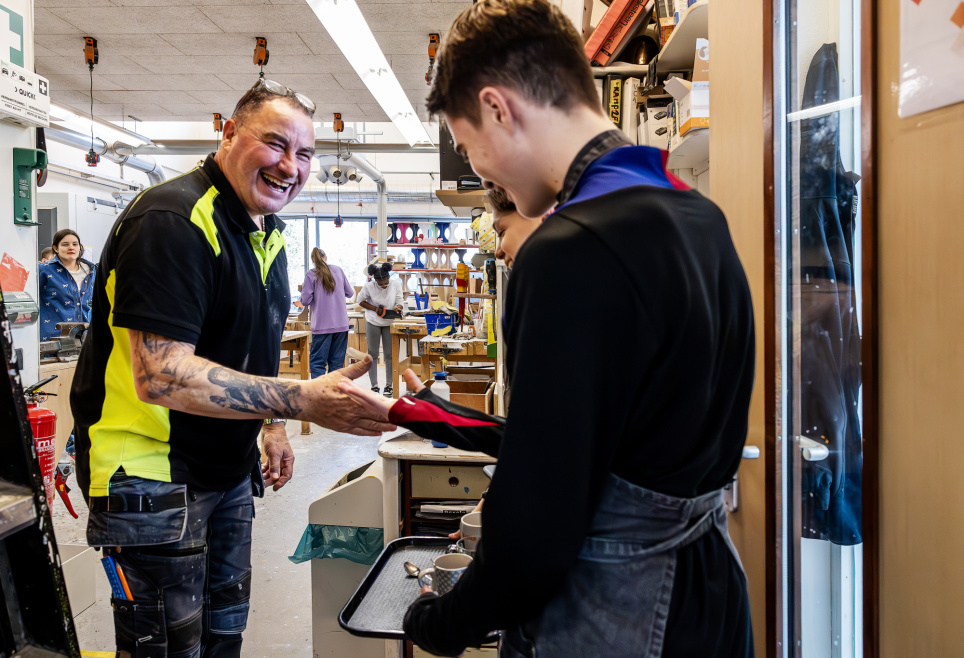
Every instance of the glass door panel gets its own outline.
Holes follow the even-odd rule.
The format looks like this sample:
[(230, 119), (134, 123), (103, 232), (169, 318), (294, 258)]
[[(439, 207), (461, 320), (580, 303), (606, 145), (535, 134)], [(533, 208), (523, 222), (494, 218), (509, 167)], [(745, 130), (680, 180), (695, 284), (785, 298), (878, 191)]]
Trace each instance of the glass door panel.
[(788, 447), (778, 459), (784, 504), (780, 509), (786, 548), (783, 563), (783, 655), (811, 658), (862, 658), (862, 573), (861, 490), (862, 477), (861, 394), (860, 167), (861, 163), (860, 32), (860, 0), (776, 0), (777, 30), (775, 37), (775, 89), (781, 94), (776, 175), (779, 179), (776, 220), (780, 298), (781, 374), (781, 433)]

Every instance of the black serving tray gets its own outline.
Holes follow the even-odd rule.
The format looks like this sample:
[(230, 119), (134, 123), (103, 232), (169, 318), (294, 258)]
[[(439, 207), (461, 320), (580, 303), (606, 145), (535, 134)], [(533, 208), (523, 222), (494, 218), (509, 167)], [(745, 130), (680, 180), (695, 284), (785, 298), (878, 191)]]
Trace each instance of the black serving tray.
[(407, 575), (403, 565), (405, 561), (411, 561), (422, 569), (430, 568), (435, 557), (444, 553), (452, 542), (446, 537), (402, 537), (387, 544), (359, 586), (340, 613), (338, 619), (340, 626), (353, 635), (364, 637), (399, 640), (404, 639), (403, 622), (405, 613), (410, 605), (420, 595), (420, 586), (417, 578)]

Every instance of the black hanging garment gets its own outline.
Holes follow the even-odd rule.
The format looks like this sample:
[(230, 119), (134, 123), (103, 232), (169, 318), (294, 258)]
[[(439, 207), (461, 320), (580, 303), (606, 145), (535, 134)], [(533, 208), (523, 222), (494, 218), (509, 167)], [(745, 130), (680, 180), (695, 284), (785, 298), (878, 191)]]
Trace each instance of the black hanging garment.
[[(839, 153), (839, 113), (800, 121), (800, 273), (799, 288), (801, 303), (801, 413), (802, 435), (827, 446), (830, 454), (824, 461), (802, 461), (802, 538), (828, 540), (841, 546), (861, 543), (861, 496), (862, 448), (858, 400), (860, 384), (860, 341), (854, 271), (854, 248), (857, 213), (857, 184), (860, 176), (844, 170)], [(814, 56), (807, 74), (802, 103), (803, 109), (839, 101), (839, 88), (836, 44), (824, 44)]]

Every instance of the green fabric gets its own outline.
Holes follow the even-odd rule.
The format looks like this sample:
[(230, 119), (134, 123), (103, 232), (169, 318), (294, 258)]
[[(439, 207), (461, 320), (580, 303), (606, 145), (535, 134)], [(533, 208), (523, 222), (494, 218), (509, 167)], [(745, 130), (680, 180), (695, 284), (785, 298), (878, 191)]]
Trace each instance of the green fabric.
[(372, 565), (382, 550), (384, 543), (384, 531), (380, 528), (324, 525), (310, 524), (306, 529), (294, 554), (287, 558), (297, 564), (311, 559), (342, 558), (361, 564)]

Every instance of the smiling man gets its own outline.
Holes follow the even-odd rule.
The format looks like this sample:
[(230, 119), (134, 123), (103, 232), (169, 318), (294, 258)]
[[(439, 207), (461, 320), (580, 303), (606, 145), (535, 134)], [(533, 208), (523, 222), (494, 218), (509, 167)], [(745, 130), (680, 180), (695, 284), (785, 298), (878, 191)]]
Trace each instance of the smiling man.
[[(738, 468), (745, 439), (754, 360), (753, 315), (748, 285), (722, 213), (714, 204), (665, 170), (666, 153), (631, 144), (603, 113), (580, 37), (562, 11), (545, 0), (479, 0), (455, 19), (439, 50), (427, 109), (445, 118), (458, 149), (490, 188), (504, 189), (523, 216), (538, 217), (556, 208), (517, 251), (503, 307), (512, 402), (501, 433), (481, 418), (449, 423), (445, 442), (458, 448), (481, 449), (499, 458), (482, 513), (485, 531), (474, 560), (454, 588), (442, 598), (426, 591), (408, 610), (404, 627), (408, 637), (435, 655), (453, 656), (501, 628), (503, 657), (549, 656), (556, 658), (707, 657), (747, 658), (753, 654), (746, 580), (728, 535), (721, 492)], [(572, 330), (547, 327), (547, 320), (580, 303), (585, 311), (604, 289), (631, 341), (614, 360), (610, 344), (583, 332), (575, 350)], [(432, 438), (433, 426), (459, 413), (424, 390), (393, 403), (386, 418)], [(377, 408), (384, 404), (356, 386), (340, 384)], [(593, 327), (594, 316), (574, 319)]]
[[(279, 489), (291, 478), (294, 458), (285, 433), (284, 418), (308, 420), (336, 430), (373, 435), (392, 426), (364, 417), (361, 405), (338, 391), (338, 380), (364, 375), (371, 360), (306, 382), (277, 379), (280, 341), (290, 304), (283, 226), (276, 214), (299, 193), (309, 174), (314, 147), (313, 102), (275, 82), (262, 80), (239, 101), (218, 151), (194, 171), (144, 191), (119, 217), (104, 248), (94, 298), (92, 321), (72, 386), (71, 405), (77, 428), (77, 477), (90, 509), (87, 531), (89, 545), (103, 547), (122, 569), (132, 597), (115, 595), (113, 608), (118, 655), (240, 657), (251, 585), (250, 549), (254, 493), (261, 496), (266, 485)], [(267, 459), (261, 466), (258, 435)]]

